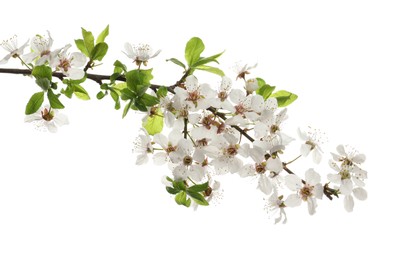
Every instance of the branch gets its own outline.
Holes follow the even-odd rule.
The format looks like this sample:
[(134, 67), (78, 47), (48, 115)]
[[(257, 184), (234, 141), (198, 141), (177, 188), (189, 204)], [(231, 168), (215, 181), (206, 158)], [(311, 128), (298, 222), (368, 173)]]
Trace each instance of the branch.
[[(0, 68), (0, 73), (14, 74), (27, 75), (31, 75), (31, 71), (27, 69)], [(103, 80), (110, 80), (110, 75), (104, 75), (87, 73), (86, 76), (88, 79), (92, 80), (101, 85)], [(177, 86), (181, 85), (190, 74), (189, 68), (182, 77), (175, 84), (168, 87), (168, 89), (170, 92), (175, 94), (174, 90)], [(248, 139), (249, 141), (254, 142), (254, 138), (247, 134), (245, 130), (235, 125), (230, 126), (235, 129)], [(222, 113), (217, 112), (216, 108), (211, 107), (207, 109), (222, 119), (226, 121), (226, 116)], [(66, 77), (63, 73), (59, 72), (53, 72), (53, 76), (61, 80), (62, 81)], [(156, 92), (161, 85), (151, 84), (150, 89)], [(124, 82), (127, 80), (124, 76), (119, 76), (116, 80)]]

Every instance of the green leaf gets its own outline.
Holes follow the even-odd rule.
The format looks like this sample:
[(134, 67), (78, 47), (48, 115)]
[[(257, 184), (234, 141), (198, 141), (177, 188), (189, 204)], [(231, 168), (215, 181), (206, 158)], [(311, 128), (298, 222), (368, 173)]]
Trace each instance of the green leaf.
[(191, 66), (198, 61), (200, 57), (200, 54), (204, 51), (205, 47), (201, 39), (197, 37), (193, 37), (187, 42), (185, 50), (185, 58), (187, 62), (189, 67), (193, 67)]
[(194, 67), (195, 67), (203, 65), (211, 62), (215, 62), (218, 63), (217, 58), (219, 58), (224, 52), (224, 51), (222, 52), (217, 54), (206, 58), (200, 58), (196, 63), (191, 66)]
[(45, 78), (39, 78), (35, 80), (36, 84), (41, 87), (44, 91), (47, 91), (50, 87), (51, 83), (49, 79)]
[(258, 82), (258, 86), (261, 87), (262, 87), (267, 84), (266, 83), (262, 78), (256, 78), (257, 82)]
[(167, 96), (168, 91), (166, 87), (163, 86), (159, 87), (159, 88), (156, 93), (157, 97), (159, 98)]
[(118, 79), (117, 78), (121, 76), (121, 72), (115, 72), (110, 76), (110, 80), (112, 83), (116, 83), (114, 82)]
[(52, 70), (49, 66), (43, 65), (39, 66), (35, 66), (33, 69), (32, 74), (36, 79), (41, 79), (43, 78), (48, 79), (51, 83), (52, 77)]
[(184, 190), (184, 191), (186, 190), (186, 186), (184, 182), (185, 181), (172, 181), (173, 185), (174, 188), (178, 190)]
[(225, 75), (223, 71), (218, 68), (210, 66), (202, 65), (195, 68), (201, 70), (205, 71), (216, 74), (216, 75), (223, 76)]
[(104, 42), (100, 42), (94, 47), (91, 53), (90, 58), (92, 60), (96, 60), (101, 61), (104, 57), (106, 54), (108, 50), (108, 45)]
[(51, 107), (55, 109), (63, 109), (64, 107), (64, 106), (60, 101), (57, 95), (55, 95), (53, 91), (50, 88), (47, 93), (47, 97), (49, 101)]
[(159, 99), (157, 97), (150, 95), (146, 93), (145, 92), (139, 100), (140, 101), (144, 103), (146, 107), (151, 107), (159, 103)]
[(109, 34), (109, 25), (107, 25), (105, 29), (98, 35), (96, 42), (97, 46), (100, 43), (105, 41), (105, 39)]
[(93, 32), (88, 31), (83, 28), (82, 29), (82, 33), (84, 41), (85, 49), (86, 47), (87, 52), (91, 55), (92, 52), (94, 48), (94, 37), (92, 33)]
[(105, 97), (105, 93), (103, 91), (99, 91), (101, 92), (98, 92), (96, 96), (98, 100), (100, 100)]
[(133, 100), (131, 100), (125, 105), (122, 117), (123, 118), (126, 116), (130, 108), (132, 103), (133, 103)]
[(289, 105), (295, 101), (298, 97), (297, 95), (287, 91), (283, 90), (279, 90), (271, 95), (271, 97), (275, 97), (277, 100), (279, 108), (280, 107), (285, 107)]
[(205, 206), (209, 205), (208, 201), (206, 200), (202, 194), (195, 192), (190, 192), (188, 189), (186, 192), (196, 203), (200, 205)]
[(120, 109), (120, 105), (119, 96), (117, 92), (115, 91), (110, 91), (110, 94), (115, 103), (115, 108), (116, 110)]
[(90, 56), (85, 46), (84, 40), (80, 39), (76, 39), (78, 40), (75, 40), (75, 43), (77, 47), (82, 53), (88, 57)]
[(164, 123), (163, 119), (163, 114), (159, 107), (158, 107), (155, 115), (153, 115), (149, 116), (145, 122), (143, 122), (142, 126), (147, 130), (148, 134), (153, 135), (157, 134), (162, 132)]
[(149, 87), (149, 85), (137, 85), (136, 93), (138, 97), (141, 97), (147, 93), (145, 93), (146, 91)]
[(139, 100), (140, 99), (135, 99), (132, 107), (130, 108), (134, 108), (133, 109), (145, 112), (149, 111), (148, 110), (144, 103)]
[[(137, 93), (138, 96), (142, 96), (142, 95), (146, 90), (150, 84), (150, 80), (153, 79), (152, 73), (152, 69), (148, 69), (150, 70), (134, 70), (127, 72), (125, 76), (128, 88)], [(142, 86), (146, 86), (144, 88), (140, 87)]]
[(265, 86), (259, 87), (256, 91), (256, 93), (262, 96), (263, 96), (264, 100), (267, 100), (271, 95), (275, 88), (275, 86), (271, 86), (267, 84), (263, 85)]
[(174, 58), (170, 58), (170, 59), (165, 60), (168, 61), (166, 62), (170, 61), (177, 65), (182, 67), (185, 71), (186, 67), (185, 64), (178, 60), (179, 59)]
[(118, 60), (117, 59), (114, 63), (115, 68), (120, 68), (122, 71), (118, 71), (120, 74), (123, 70), (125, 72), (127, 72), (127, 68), (126, 65), (125, 65)]
[(167, 192), (174, 195), (180, 192), (178, 191), (180, 190), (174, 189), (176, 188), (169, 187), (167, 186), (166, 188)]
[(187, 191), (192, 192), (202, 192), (208, 189), (209, 185), (207, 181), (206, 183), (194, 185), (188, 188)]
[(189, 207), (191, 203), (191, 200), (189, 199), (187, 199), (186, 194), (184, 191), (180, 191), (175, 197), (175, 200), (178, 205), (183, 205), (187, 207)]
[(121, 98), (122, 100), (126, 100), (133, 99), (137, 97), (135, 93), (128, 88), (125, 88), (121, 90)]
[(87, 91), (81, 86), (77, 84), (75, 84), (73, 85), (74, 91), (74, 93), (79, 99), (84, 100), (90, 100), (90, 97)]
[(120, 91), (126, 88), (127, 88), (127, 84), (124, 82), (120, 83), (116, 83), (118, 84), (114, 85), (113, 89), (117, 90), (115, 91)]
[(41, 106), (44, 100), (44, 93), (43, 91), (33, 94), (26, 106), (25, 113), (27, 115), (29, 115), (35, 113)]

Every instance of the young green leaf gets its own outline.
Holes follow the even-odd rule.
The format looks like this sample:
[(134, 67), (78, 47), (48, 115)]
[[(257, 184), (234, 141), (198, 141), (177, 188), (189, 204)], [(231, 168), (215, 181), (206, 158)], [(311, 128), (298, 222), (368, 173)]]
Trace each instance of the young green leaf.
[(43, 91), (33, 94), (26, 106), (25, 113), (27, 115), (29, 115), (35, 113), (41, 106), (44, 100), (44, 93)]
[(192, 192), (188, 190), (186, 192), (196, 203), (200, 205), (205, 206), (209, 205), (208, 201), (205, 199), (203, 195), (197, 192)]
[(158, 98), (165, 97), (167, 95), (168, 91), (166, 87), (162, 86), (157, 90), (156, 94)]
[(117, 92), (115, 91), (110, 91), (110, 94), (115, 103), (115, 108), (116, 110), (120, 109), (120, 105), (119, 96)]
[(225, 52), (220, 52), (222, 53), (219, 53), (215, 55), (205, 58), (199, 58), (199, 59), (196, 63), (191, 66), (194, 67), (195, 67), (207, 64), (208, 63), (213, 62), (218, 63), (217, 58), (218, 58)]
[(133, 102), (132, 98), (125, 106), (124, 109), (122, 117), (123, 118), (126, 116)]
[(109, 25), (107, 25), (105, 29), (98, 35), (96, 42), (97, 46), (100, 43), (105, 41), (105, 39), (109, 34)]
[(187, 191), (192, 192), (202, 192), (208, 189), (209, 185), (207, 181), (206, 183), (194, 185), (188, 188)]
[(92, 33), (93, 32), (88, 31), (83, 28), (82, 29), (82, 33), (84, 41), (85, 49), (86, 47), (87, 52), (91, 55), (92, 52), (94, 48), (94, 37)]
[(256, 94), (258, 94), (262, 96), (263, 96), (264, 100), (267, 100), (271, 95), (275, 88), (275, 86), (271, 86), (267, 84), (263, 85), (265, 86), (260, 87), (256, 90)]
[(121, 90), (121, 98), (122, 100), (126, 100), (133, 99), (137, 97), (135, 93), (128, 88), (125, 88)]
[(121, 70), (119, 71), (114, 71), (119, 73), (126, 72), (127, 72), (127, 68), (126, 65), (125, 65), (118, 60), (117, 59), (114, 63), (114, 65), (116, 69), (118, 68)]
[[(133, 91), (137, 93), (138, 91), (138, 96), (142, 96), (143, 93), (145, 93), (146, 89), (142, 91), (142, 88), (138, 86), (147, 86), (147, 89), (150, 84), (150, 80), (153, 79), (152, 73), (152, 69), (148, 69), (150, 70), (134, 70), (127, 72), (125, 76), (128, 87), (129, 88)], [(136, 90), (139, 89), (139, 91)]]
[(166, 62), (170, 61), (177, 65), (182, 67), (185, 71), (186, 67), (185, 64), (178, 60), (179, 59), (174, 58), (170, 58), (170, 59), (165, 60), (168, 61)]
[(90, 56), (85, 46), (84, 40), (80, 39), (76, 39), (75, 42), (75, 43), (77, 47), (82, 53), (88, 57)]
[(283, 90), (279, 90), (271, 95), (271, 97), (275, 97), (277, 100), (279, 108), (280, 107), (285, 107), (289, 105), (295, 101), (298, 97), (297, 95), (287, 91)]
[(74, 93), (79, 99), (84, 100), (90, 100), (90, 97), (88, 93), (82, 86), (77, 84), (73, 84), (72, 86)]
[(104, 57), (106, 54), (108, 50), (108, 45), (104, 42), (100, 42), (94, 47), (91, 53), (90, 58), (92, 60), (96, 60), (101, 61)]
[(180, 192), (180, 191), (174, 188), (167, 186), (166, 188), (167, 192), (174, 195)]
[(200, 57), (200, 54), (204, 51), (205, 47), (201, 39), (197, 37), (193, 37), (187, 42), (185, 50), (185, 58), (187, 62), (189, 67), (190, 67), (198, 61)]
[(50, 88), (47, 93), (47, 97), (49, 101), (51, 107), (55, 109), (63, 109), (64, 107), (64, 106), (60, 101), (57, 95), (55, 95), (53, 91)]
[(197, 66), (196, 69), (202, 70), (205, 71), (216, 74), (216, 75), (223, 76), (225, 75), (223, 71), (218, 68), (210, 66), (202, 65), (201, 66)]
[(258, 82), (258, 86), (261, 87), (262, 87), (267, 84), (266, 83), (262, 78), (256, 78), (257, 82)]
[(187, 199), (186, 194), (184, 191), (180, 191), (175, 197), (175, 200), (178, 205), (183, 205), (187, 207), (189, 207), (191, 203), (191, 200), (189, 199)]
[(185, 181), (171, 181), (173, 185), (174, 188), (180, 190), (184, 190), (184, 191), (186, 190), (186, 186), (184, 182)]
[(98, 92), (96, 96), (98, 100), (100, 100), (105, 97), (105, 93), (103, 91), (99, 91), (101, 92)]
[(153, 96), (146, 93), (144, 93), (139, 100), (139, 101), (143, 102), (145, 106), (150, 107), (151, 107), (159, 103), (159, 99), (158, 98)]
[(52, 70), (49, 66), (43, 65), (39, 66), (35, 66), (33, 69), (32, 74), (36, 79), (41, 79), (43, 78), (48, 79), (51, 83), (52, 77)]
[(46, 78), (39, 78), (35, 80), (36, 84), (41, 87), (44, 91), (46, 91), (50, 88), (51, 84), (50, 80)]
[(142, 126), (147, 130), (148, 134), (153, 135), (157, 134), (162, 132), (164, 123), (163, 118), (164, 120), (162, 111), (158, 108), (155, 115), (153, 115), (149, 116), (145, 122), (143, 122)]

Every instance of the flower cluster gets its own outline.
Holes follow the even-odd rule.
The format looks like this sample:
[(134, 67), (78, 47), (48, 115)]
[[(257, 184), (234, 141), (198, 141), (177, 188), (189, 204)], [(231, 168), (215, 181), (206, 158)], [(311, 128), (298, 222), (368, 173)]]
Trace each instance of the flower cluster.
[[(290, 136), (285, 124), (288, 117), (288, 107), (298, 96), (285, 90), (275, 91), (275, 87), (266, 83), (263, 79), (249, 76), (256, 65), (238, 63), (234, 66), (235, 74), (230, 79), (221, 69), (208, 65), (212, 63), (218, 63), (217, 59), (223, 52), (208, 57), (201, 55), (205, 48), (201, 39), (195, 37), (189, 40), (185, 49), (185, 63), (175, 58), (167, 60), (183, 68), (183, 76), (174, 84), (167, 87), (152, 84), (152, 69), (145, 69), (149, 60), (159, 55), (160, 50), (154, 51), (149, 44), (132, 45), (126, 42), (123, 53), (131, 60), (132, 70), (119, 60), (114, 63), (114, 72), (110, 75), (89, 74), (88, 69), (97, 67), (96, 61), (101, 61), (109, 48), (105, 40), (109, 32), (108, 25), (96, 39), (91, 32), (82, 29), (83, 39), (74, 40), (79, 52), (69, 52), (71, 44), (53, 50), (53, 39), (48, 31), (48, 36), (36, 35), (30, 42), (31, 52), (24, 53), (29, 41), (19, 47), (15, 36), (0, 45), (9, 53), (0, 61), (2, 65), (12, 58), (18, 58), (27, 69), (23, 70), (10, 70), (4, 69), (0, 71), (31, 75), (42, 91), (33, 94), (26, 106), (26, 122), (31, 122), (39, 129), (57, 132), (57, 127), (68, 124), (68, 118), (58, 110), (65, 108), (59, 97), (71, 98), (75, 94), (79, 99), (91, 99), (82, 84), (88, 79), (98, 83), (101, 90), (97, 95), (98, 100), (110, 95), (115, 103), (115, 109), (119, 109), (124, 101), (123, 117), (131, 110), (144, 111), (141, 130), (134, 143), (137, 165), (149, 162), (151, 157), (154, 164), (168, 166), (170, 173), (163, 180), (167, 192), (175, 196), (176, 203), (194, 209), (214, 203), (223, 197), (222, 184), (217, 180), (220, 175), (233, 174), (257, 182), (255, 186), (265, 198), (267, 212), (275, 218), (275, 223), (287, 223), (287, 209), (305, 204), (310, 215), (315, 214), (321, 199), (343, 196), (345, 211), (352, 212), (355, 200), (365, 200), (368, 194), (364, 188), (368, 173), (360, 167), (366, 157), (349, 146), (339, 145), (336, 149), (338, 153), (331, 153), (329, 164), (334, 173), (327, 174), (327, 180), (313, 167), (322, 162), (325, 154), (323, 147), (325, 140), (323, 132), (314, 128), (298, 129), (300, 152), (293, 157), (288, 156), (289, 147), (297, 140)], [(220, 75), (219, 82), (216, 86), (201, 81), (196, 74), (196, 69)], [(308, 156), (312, 158), (314, 164), (301, 172), (294, 169), (292, 163)], [(52, 80), (56, 77), (64, 87), (59, 88), (58, 82)], [(50, 104), (43, 104), (46, 96)], [(169, 130), (163, 131), (164, 124)]]

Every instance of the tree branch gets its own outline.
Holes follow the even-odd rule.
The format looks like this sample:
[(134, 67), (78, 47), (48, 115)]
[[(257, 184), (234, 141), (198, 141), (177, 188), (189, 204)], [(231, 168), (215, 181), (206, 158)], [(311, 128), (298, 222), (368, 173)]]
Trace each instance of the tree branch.
[[(31, 75), (31, 70), (25, 69), (4, 68), (0, 68), (0, 73), (14, 74), (27, 75)], [(103, 84), (103, 80), (110, 80), (110, 75), (104, 75), (88, 73), (85, 76), (89, 79), (94, 81), (100, 85)], [(173, 85), (167, 87), (170, 92), (175, 94), (174, 90), (177, 86), (181, 85), (190, 74), (189, 68), (180, 79)], [(235, 125), (231, 125), (235, 129), (248, 139), (249, 141), (254, 142), (254, 138), (247, 134), (245, 130)], [(207, 109), (222, 119), (226, 121), (226, 116), (222, 113), (217, 112), (216, 108), (211, 107)], [(62, 80), (66, 77), (63, 73), (59, 72), (53, 72), (52, 76)], [(161, 85), (151, 84), (150, 89), (156, 92)], [(115, 80), (125, 82), (126, 80), (125, 76), (120, 76)]]

